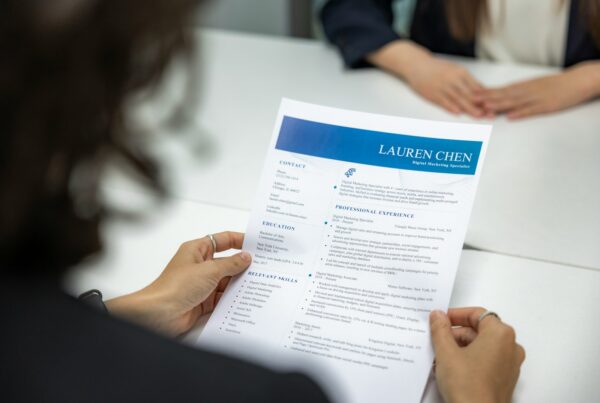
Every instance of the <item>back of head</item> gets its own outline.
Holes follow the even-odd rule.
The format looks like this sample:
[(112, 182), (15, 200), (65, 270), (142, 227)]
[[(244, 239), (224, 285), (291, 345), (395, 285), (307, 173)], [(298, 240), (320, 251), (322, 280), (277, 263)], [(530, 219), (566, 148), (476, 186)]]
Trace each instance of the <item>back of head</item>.
[(97, 198), (97, 181), (103, 162), (112, 154), (118, 153), (124, 156), (152, 182), (156, 183), (151, 167), (133, 148), (124, 124), (123, 105), (129, 95), (157, 80), (173, 53), (185, 46), (185, 29), (187, 20), (192, 16), (196, 0), (157, 0), (147, 1), (125, 0), (3, 0), (0, 5), (0, 160), (0, 264), (3, 270), (58, 272), (100, 249), (98, 227), (105, 212)]

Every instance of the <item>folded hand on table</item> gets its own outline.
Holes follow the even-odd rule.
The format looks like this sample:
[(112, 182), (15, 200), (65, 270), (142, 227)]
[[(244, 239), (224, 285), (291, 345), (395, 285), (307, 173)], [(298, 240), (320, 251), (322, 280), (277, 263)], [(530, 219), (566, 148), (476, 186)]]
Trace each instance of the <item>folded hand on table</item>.
[(458, 308), (449, 310), (447, 315), (435, 310), (430, 316), (431, 335), (436, 357), (435, 374), (439, 391), (447, 403), (459, 402), (464, 403), (474, 402), (485, 403), (507, 403), (511, 401), (514, 388), (518, 379), (521, 365), (525, 358), (525, 351), (516, 341), (515, 331), (496, 317), (488, 316), (479, 321), (480, 315), (486, 311), (482, 308)]
[(492, 89), (482, 89), (477, 96), (477, 102), (481, 104), (488, 114), (506, 114), (509, 119), (517, 119), (559, 111), (582, 103), (593, 98), (598, 95), (598, 83), (600, 79), (597, 63), (583, 63), (560, 73), (515, 83), (503, 87)]
[(483, 118), (486, 112), (483, 108), (478, 96), (484, 88), (465, 68), (455, 63), (435, 57), (431, 56), (414, 62), (411, 68), (407, 69), (406, 80), (413, 90), (430, 101), (437, 104), (453, 114), (465, 113), (476, 118)]
[(483, 88), (479, 82), (462, 66), (456, 63), (437, 57), (421, 46), (409, 40), (397, 40), (386, 45), (366, 57), (369, 62), (398, 76), (405, 80), (414, 91), (426, 99), (444, 108), (449, 112), (456, 114), (465, 113), (477, 118), (485, 117), (485, 110), (475, 97)]
[(224, 232), (213, 235), (217, 246), (215, 251), (210, 239), (206, 237), (184, 243), (158, 278), (142, 290), (106, 302), (108, 310), (112, 313), (160, 332), (170, 335), (179, 335), (189, 330), (201, 316), (213, 311), (224, 291), (231, 277), (244, 271), (251, 263), (250, 253), (242, 252), (226, 258), (214, 258), (214, 253), (232, 249), (241, 249), (244, 235), (236, 232)]
[(397, 40), (386, 45), (366, 57), (369, 62), (402, 78), (419, 95), (455, 114), (464, 113), (476, 118), (492, 118), (499, 114), (506, 114), (509, 119), (516, 119), (563, 110), (584, 102), (600, 95), (600, 61), (583, 62), (569, 68), (560, 73), (531, 80), (524, 81), (497, 88), (486, 88), (465, 68), (459, 64), (436, 56), (424, 48), (408, 40)]

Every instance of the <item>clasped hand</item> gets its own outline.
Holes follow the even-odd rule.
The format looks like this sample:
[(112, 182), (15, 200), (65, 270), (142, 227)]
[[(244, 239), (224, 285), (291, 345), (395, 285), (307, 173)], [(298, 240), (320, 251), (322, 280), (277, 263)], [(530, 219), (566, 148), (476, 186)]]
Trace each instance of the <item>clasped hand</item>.
[(455, 63), (432, 56), (428, 56), (426, 61), (418, 62), (410, 69), (406, 78), (407, 82), (417, 93), (454, 114), (467, 114), (476, 118), (493, 118), (499, 114), (505, 114), (508, 119), (518, 119), (560, 111), (582, 103), (595, 97), (594, 86), (590, 84), (598, 66), (582, 64), (558, 73), (534, 79), (527, 80), (496, 88), (487, 88), (474, 78), (467, 69)]
[(421, 96), (454, 114), (467, 114), (476, 118), (492, 118), (499, 114), (505, 114), (510, 119), (517, 119), (559, 111), (582, 103), (600, 95), (600, 62), (596, 61), (583, 62), (555, 74), (535, 79), (518, 82), (497, 88), (487, 88), (481, 83), (463, 66), (433, 54), (426, 49), (408, 40), (397, 40), (386, 45), (366, 57), (368, 61), (404, 79), (411, 88)]

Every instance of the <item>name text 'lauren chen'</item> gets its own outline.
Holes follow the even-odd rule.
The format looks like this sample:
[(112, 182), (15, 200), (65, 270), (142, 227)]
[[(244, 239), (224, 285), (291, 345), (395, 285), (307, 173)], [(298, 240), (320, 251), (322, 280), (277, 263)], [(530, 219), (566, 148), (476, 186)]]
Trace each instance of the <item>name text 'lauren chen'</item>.
[(429, 160), (452, 162), (472, 162), (473, 153), (469, 153), (453, 151), (443, 151), (445, 150), (436, 151), (428, 149), (422, 149), (409, 147), (393, 146), (387, 146), (383, 144), (380, 144), (379, 154), (392, 157)]

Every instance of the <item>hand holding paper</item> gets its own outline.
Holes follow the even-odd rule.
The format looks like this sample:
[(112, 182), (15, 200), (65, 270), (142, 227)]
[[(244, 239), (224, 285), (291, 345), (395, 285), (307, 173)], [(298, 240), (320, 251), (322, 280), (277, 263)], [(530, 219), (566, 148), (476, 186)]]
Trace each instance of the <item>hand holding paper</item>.
[(431, 310), (447, 308), (471, 208), (485, 155), (490, 126), (425, 121), (339, 110), (285, 100), (281, 107), (244, 242), (244, 248), (253, 254), (253, 262), (247, 271), (233, 279), (199, 339), (200, 345), (251, 359), (276, 368), (289, 369), (300, 368), (313, 374), (316, 379), (328, 378), (321, 384), (342, 401), (419, 402), (433, 359), (428, 317)]
[(436, 377), (438, 388), (446, 402), (510, 402), (519, 374), (520, 367), (525, 358), (525, 350), (515, 342), (515, 333), (513, 329), (496, 318), (487, 319), (479, 323), (479, 319), (485, 310), (481, 308), (456, 308), (450, 309), (447, 316), (442, 311), (433, 311), (430, 317), (430, 323), (433, 343), (436, 355)]

